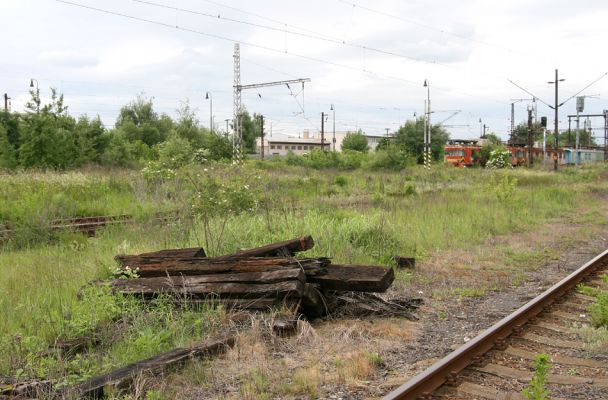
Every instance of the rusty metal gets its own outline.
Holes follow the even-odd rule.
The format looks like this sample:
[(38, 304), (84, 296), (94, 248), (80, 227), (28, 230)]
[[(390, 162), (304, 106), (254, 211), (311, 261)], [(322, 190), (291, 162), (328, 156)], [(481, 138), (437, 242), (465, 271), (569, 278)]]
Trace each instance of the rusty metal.
[[(116, 224), (126, 224), (134, 221), (134, 216), (127, 214), (121, 214), (121, 215), (78, 217), (52, 220), (42, 228), (50, 231), (63, 230), (71, 230), (84, 233), (90, 236), (94, 236), (97, 230), (106, 226)], [(178, 212), (157, 212), (153, 218), (153, 220), (162, 222), (172, 220), (179, 218)], [(0, 227), (4, 227), (6, 229), (0, 229), (0, 241), (8, 239), (19, 229), (11, 229), (0, 223)]]
[(481, 354), (485, 354), (497, 345), (501, 345), (515, 331), (540, 313), (555, 301), (560, 295), (573, 289), (584, 279), (601, 267), (608, 258), (608, 249), (523, 306), (471, 340), (407, 382), (385, 396), (383, 400), (412, 400), (424, 399), (441, 386), (454, 379), (452, 374), (460, 372), (478, 360)]

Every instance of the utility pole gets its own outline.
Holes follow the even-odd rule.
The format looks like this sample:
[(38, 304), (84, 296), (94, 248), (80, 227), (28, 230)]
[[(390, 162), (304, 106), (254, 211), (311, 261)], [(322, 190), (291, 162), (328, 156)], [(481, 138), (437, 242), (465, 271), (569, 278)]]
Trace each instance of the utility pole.
[(260, 125), (261, 135), (260, 133), (261, 139), (261, 159), (264, 160), (264, 117), (265, 116), (261, 115), (259, 116), (260, 120)]
[(227, 137), (229, 130), (229, 123), (230, 119), (225, 119), (226, 125), (225, 137)]
[(335, 153), (336, 149), (336, 139), (335, 120), (335, 108), (334, 104), (331, 104), (330, 110), (332, 111), (333, 117), (333, 138), (332, 136), (333, 150)]
[(547, 83), (555, 85), (555, 101), (554, 110), (555, 114), (554, 131), (554, 153), (553, 151), (554, 170), (557, 171), (558, 169), (558, 154), (559, 138), (558, 140), (559, 132), (559, 119), (558, 110), (560, 105), (558, 102), (558, 90), (559, 82), (566, 79), (559, 79), (558, 74), (558, 68), (555, 71), (555, 81)]
[(210, 101), (210, 131), (213, 135), (214, 126), (213, 125), (213, 110), (212, 93), (210, 92), (206, 92), (205, 100), (206, 99)]
[(431, 149), (431, 133), (432, 129), (431, 120), (431, 110), (430, 89), (430, 85), (429, 80), (425, 79), (422, 87), (427, 87), (427, 93), (426, 108), (425, 141), (424, 140), (425, 146), (424, 162), (425, 168), (430, 169), (431, 165), (432, 150)]
[(390, 136), (389, 135), (389, 129), (391, 128), (385, 128), (386, 132), (386, 137)]
[(576, 157), (575, 161), (577, 168), (580, 163), (580, 153), (579, 149), (580, 143), (580, 112), (584, 112), (584, 96), (580, 96), (582, 97), (577, 97), (576, 109), (577, 113), (576, 114), (576, 137), (575, 141)]
[(558, 140), (559, 132), (559, 120), (558, 111), (559, 107), (558, 102), (558, 88), (559, 84), (558, 73), (558, 68), (555, 71), (555, 117), (554, 130), (555, 128), (554, 135), (554, 145), (555, 151), (553, 159), (554, 159), (554, 170), (557, 171), (558, 169), (558, 155), (557, 150), (558, 152), (559, 138)]
[(528, 107), (528, 168), (532, 167), (533, 163), (533, 122), (532, 115), (533, 111), (532, 107)]
[(324, 128), (324, 124), (326, 115), (323, 111), (321, 114), (321, 143), (322, 151), (325, 151), (325, 141)]
[(515, 112), (514, 108), (515, 104), (524, 101), (529, 101), (531, 100), (535, 105), (536, 98), (534, 97), (531, 99), (528, 98), (524, 99), (510, 99), (511, 101), (511, 126), (510, 137), (510, 141), (513, 145), (514, 141), (513, 138), (513, 134), (515, 130)]
[(7, 113), (8, 111), (8, 100), (11, 99), (8, 95), (7, 93), (4, 93), (4, 109)]

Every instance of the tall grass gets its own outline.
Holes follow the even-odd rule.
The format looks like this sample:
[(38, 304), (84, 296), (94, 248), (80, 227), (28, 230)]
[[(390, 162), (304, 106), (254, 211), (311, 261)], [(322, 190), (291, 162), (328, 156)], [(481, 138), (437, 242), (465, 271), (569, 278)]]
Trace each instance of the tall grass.
[[(175, 207), (184, 210), (192, 210), (205, 183), (210, 179), (246, 186), (253, 194), (256, 206), (235, 212), (214, 208), (214, 213), (184, 213), (177, 222), (157, 225), (142, 218), (141, 224), (108, 228), (93, 239), (70, 233), (59, 234), (48, 244), (29, 244), (13, 250), (6, 248), (0, 253), (0, 375), (52, 376), (66, 383), (205, 336), (218, 327), (222, 318), (219, 309), (205, 310), (203, 314), (178, 310), (166, 302), (153, 309), (100, 291), (78, 301), (77, 294), (82, 287), (92, 280), (108, 278), (114, 255), (214, 243), (208, 254), (215, 255), (306, 234), (314, 235), (316, 245), (307, 255), (332, 257), (336, 263), (389, 264), (392, 255), (424, 257), (439, 251), (466, 247), (483, 241), (492, 236), (522, 231), (559, 217), (573, 223), (587, 211), (601, 208), (608, 186), (601, 178), (603, 167), (556, 174), (539, 171), (492, 171), (437, 168), (429, 173), (417, 168), (397, 173), (351, 171), (313, 171), (295, 167), (281, 171), (262, 169), (252, 166), (237, 170), (227, 166), (186, 170), (181, 178), (167, 182), (147, 182), (134, 172), (117, 173), (112, 179), (96, 171), (89, 174), (44, 174), (0, 177), (0, 187), (10, 189), (1, 196), (12, 205), (0, 204), (1, 215), (11, 221), (32, 219), (44, 204), (68, 205), (50, 214), (66, 216), (75, 213), (108, 214)], [(87, 334), (101, 335), (101, 344), (73, 361), (55, 355), (37, 356), (56, 340)]]

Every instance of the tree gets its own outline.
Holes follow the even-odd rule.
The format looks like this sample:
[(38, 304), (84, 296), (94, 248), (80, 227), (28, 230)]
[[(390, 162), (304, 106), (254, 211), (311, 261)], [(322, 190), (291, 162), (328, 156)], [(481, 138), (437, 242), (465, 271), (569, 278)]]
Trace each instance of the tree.
[(251, 154), (255, 152), (256, 148), (256, 138), (260, 136), (259, 115), (254, 113), (252, 118), (250, 115), (245, 109), (240, 115), (241, 125), (242, 129), (243, 149), (245, 154)]
[(146, 99), (139, 95), (136, 100), (121, 108), (115, 127), (129, 142), (141, 141), (149, 147), (164, 141), (168, 138), (170, 132), (173, 128), (173, 121), (166, 115), (158, 116), (153, 107), (152, 99)]
[(182, 104), (178, 111), (177, 109), (179, 117), (174, 129), (177, 135), (181, 138), (188, 140), (190, 144), (193, 148), (198, 148), (203, 147), (203, 139), (202, 130), (200, 127), (198, 118), (196, 116), (195, 111), (190, 106), (188, 100)]
[[(402, 147), (409, 154), (416, 159), (419, 164), (423, 163), (424, 139), (424, 118), (422, 117), (412, 121), (408, 121), (402, 126), (398, 130), (395, 135), (394, 141), (396, 145)], [(448, 132), (440, 125), (433, 125), (431, 131), (431, 149), (433, 160), (440, 160), (443, 156), (444, 147), (449, 138)]]
[(78, 120), (75, 126), (74, 134), (79, 151), (79, 163), (80, 165), (91, 162), (100, 162), (102, 154), (103, 154), (109, 142), (106, 130), (98, 115), (95, 119), (89, 120), (87, 116), (83, 115)]
[[(564, 131), (560, 132), (559, 137), (559, 147), (569, 147), (574, 148), (576, 145), (576, 129), (572, 129), (571, 131)], [(590, 131), (583, 129), (579, 129), (579, 143), (581, 147), (588, 147), (597, 146), (597, 142), (595, 140)], [(554, 135), (551, 133), (547, 135), (547, 142), (553, 145), (554, 141)]]
[[(528, 145), (528, 126), (527, 122), (522, 122), (516, 126), (510, 139), (510, 144), (519, 145)], [(543, 136), (543, 128), (539, 122), (533, 123), (532, 130), (533, 137), (533, 141), (537, 141), (542, 140)]]
[(0, 169), (14, 169), (17, 165), (17, 159), (16, 150), (10, 142), (7, 134), (7, 130), (4, 126), (0, 125)]
[(20, 121), (19, 114), (6, 111), (0, 111), (0, 127), (4, 127), (6, 131), (7, 142), (12, 146), (14, 154), (17, 156), (19, 147), (21, 143), (20, 126)]
[(26, 105), (27, 111), (23, 117), (20, 130), (21, 136), (19, 151), (19, 163), (25, 167), (56, 168), (65, 168), (77, 166), (81, 158), (74, 133), (76, 123), (73, 117), (69, 116), (63, 102), (63, 95), (58, 95), (56, 90), (52, 88), (51, 102), (41, 107), (41, 103), (38, 90), (30, 92), (32, 97)]
[(369, 149), (368, 140), (364, 133), (360, 129), (356, 132), (347, 132), (342, 142), (341, 146), (342, 150), (350, 150), (362, 152), (368, 152)]

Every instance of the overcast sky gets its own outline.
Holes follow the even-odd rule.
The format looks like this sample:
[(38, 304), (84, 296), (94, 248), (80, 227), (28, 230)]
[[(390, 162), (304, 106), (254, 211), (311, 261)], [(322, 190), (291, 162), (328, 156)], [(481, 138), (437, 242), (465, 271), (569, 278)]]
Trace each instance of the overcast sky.
[[(149, 0), (68, 0), (97, 10), (88, 9), (53, 0), (0, 0), (1, 52), (0, 91), (12, 97), (12, 110), (21, 111), (27, 100), (30, 78), (36, 78), (44, 100), (49, 98), (51, 86), (63, 93), (71, 114), (99, 115), (108, 128), (113, 126), (119, 109), (139, 95), (153, 98), (156, 111), (174, 116), (181, 103), (188, 100), (204, 126), (209, 126), (210, 105), (204, 93), (212, 93), (214, 118), (218, 127), (225, 129), (225, 120), (232, 117), (233, 54), (235, 41), (241, 43), (241, 84), (247, 84), (310, 77), (302, 93), (300, 84), (243, 91), (243, 103), (248, 111), (264, 114), (275, 135), (296, 135), (307, 129), (314, 133), (321, 129), (321, 112), (330, 113), (325, 130), (331, 131), (333, 118), (329, 105), (335, 104), (336, 131), (361, 129), (370, 134), (384, 134), (423, 112), (427, 90), (422, 83), (428, 78), (434, 122), (444, 121), (453, 138), (470, 138), (480, 136), (480, 120), (504, 139), (508, 138), (512, 99), (527, 99), (532, 96), (508, 82), (513, 81), (549, 104), (553, 103), (555, 68), (560, 70), (560, 103), (608, 72), (608, 56), (603, 48), (608, 42), (608, 6), (605, 0), (583, 0), (576, 2), (561, 0), (462, 1), (434, 0), (415, 1), (367, 0), (251, 1), (235, 0)], [(608, 108), (608, 76), (581, 93), (598, 97), (587, 99), (585, 113), (599, 113)], [(568, 128), (567, 115), (576, 113), (574, 99), (560, 107), (560, 129)], [(525, 121), (528, 100), (515, 104), (515, 123)], [(553, 111), (539, 100), (538, 117), (546, 115), (552, 127)], [(591, 121), (599, 138), (604, 120)]]

